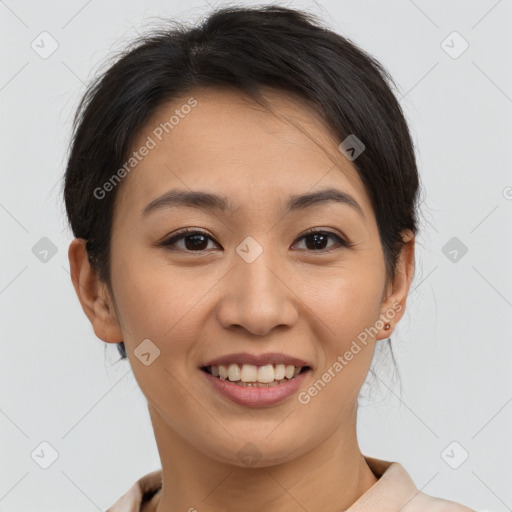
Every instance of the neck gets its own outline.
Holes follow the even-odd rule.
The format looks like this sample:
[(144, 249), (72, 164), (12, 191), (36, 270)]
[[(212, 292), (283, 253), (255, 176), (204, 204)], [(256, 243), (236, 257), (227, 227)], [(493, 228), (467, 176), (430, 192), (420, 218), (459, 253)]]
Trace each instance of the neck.
[(368, 466), (358, 447), (354, 415), (353, 421), (339, 429), (316, 448), (289, 461), (275, 465), (262, 466), (249, 468), (229, 464), (210, 457), (199, 451), (169, 426), (155, 409), (149, 405), (149, 409), (162, 466), (162, 486), (156, 512), (224, 510), (228, 509), (249, 512), (264, 510), (268, 512), (302, 512), (306, 510), (321, 510), (331, 512), (348, 509), (361, 495), (377, 482), (377, 478)]

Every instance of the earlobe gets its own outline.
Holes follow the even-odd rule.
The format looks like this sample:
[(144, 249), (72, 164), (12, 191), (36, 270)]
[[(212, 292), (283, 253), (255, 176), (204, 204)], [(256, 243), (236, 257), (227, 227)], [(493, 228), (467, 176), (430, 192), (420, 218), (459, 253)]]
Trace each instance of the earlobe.
[(405, 230), (402, 234), (404, 244), (398, 259), (396, 267), (395, 276), (392, 282), (388, 284), (388, 292), (381, 306), (381, 320), (383, 327), (380, 331), (377, 337), (378, 340), (389, 337), (404, 313), (407, 299), (415, 268), (415, 235), (409, 230)]
[(123, 341), (123, 337), (107, 286), (99, 278), (98, 274), (91, 266), (89, 262), (84, 239), (76, 238), (69, 244), (68, 255), (72, 283), (83, 310), (90, 322), (97, 337), (102, 340), (109, 343), (116, 343)]

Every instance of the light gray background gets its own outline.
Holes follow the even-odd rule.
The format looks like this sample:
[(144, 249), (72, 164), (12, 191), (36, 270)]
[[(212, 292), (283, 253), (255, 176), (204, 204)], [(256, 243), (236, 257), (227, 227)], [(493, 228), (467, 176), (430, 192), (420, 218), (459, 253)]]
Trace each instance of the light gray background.
[[(397, 0), (393, 1), (326, 1), (286, 3), (321, 15), (331, 28), (348, 37), (382, 62), (400, 86), (399, 94), (417, 147), (418, 162), (425, 190), (422, 223), (417, 248), (417, 270), (405, 315), (393, 337), (403, 385), (402, 396), (388, 364), (380, 366), (362, 401), (359, 416), (359, 441), (364, 454), (403, 463), (422, 492), (464, 503), (477, 510), (512, 511), (512, 378), (512, 338), (510, 324), (512, 309), (512, 175), (511, 171), (512, 77), (511, 63), (512, 0), (450, 1)], [(145, 402), (126, 361), (115, 365), (117, 349), (97, 339), (79, 304), (70, 280), (67, 249), (72, 236), (66, 227), (59, 195), (61, 177), (64, 172), (72, 115), (85, 86), (107, 56), (162, 16), (197, 21), (211, 9), (206, 2), (100, 0), (0, 1), (2, 60), (0, 71), (1, 174), (0, 207), (2, 242), (0, 273), (1, 340), (0, 377), (0, 511), (105, 511), (139, 476), (161, 467)], [(48, 469), (42, 469), (30, 455), (44, 440), (54, 447), (59, 457)], [(45, 30), (58, 42), (58, 49), (45, 60), (30, 45)], [(56, 254), (43, 263), (31, 249), (45, 236), (56, 246)], [(454, 236), (469, 249), (456, 263), (444, 254), (443, 248)], [(461, 49), (461, 40), (446, 37), (456, 30), (470, 47), (455, 59), (446, 52)], [(463, 455), (466, 450), (470, 457), (457, 469), (451, 468)]]

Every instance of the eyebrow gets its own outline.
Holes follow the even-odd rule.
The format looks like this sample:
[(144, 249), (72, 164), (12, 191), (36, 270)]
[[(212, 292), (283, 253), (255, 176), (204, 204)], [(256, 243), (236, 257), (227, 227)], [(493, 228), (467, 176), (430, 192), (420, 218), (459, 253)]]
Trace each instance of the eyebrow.
[[(237, 210), (227, 197), (203, 191), (191, 191), (174, 189), (153, 200), (143, 209), (142, 216), (145, 217), (157, 210), (176, 207), (191, 207), (204, 210), (212, 210), (230, 214)], [(334, 188), (328, 188), (319, 191), (290, 196), (286, 204), (286, 214), (295, 211), (305, 209), (310, 207), (333, 202), (350, 206), (364, 218), (366, 218), (361, 207), (353, 197), (345, 192)]]

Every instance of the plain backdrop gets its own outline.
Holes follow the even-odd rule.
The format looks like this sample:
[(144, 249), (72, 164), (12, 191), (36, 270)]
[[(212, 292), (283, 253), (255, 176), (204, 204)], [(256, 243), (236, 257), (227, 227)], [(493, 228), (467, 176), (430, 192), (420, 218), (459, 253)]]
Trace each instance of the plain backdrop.
[[(375, 56), (389, 71), (399, 86), (397, 93), (411, 128), (424, 190), (420, 231), (417, 244), (417, 268), (405, 315), (392, 337), (401, 379), (401, 390), (385, 351), (376, 355), (376, 375), (365, 383), (359, 414), (358, 434), (363, 454), (402, 463), (422, 492), (467, 504), (476, 510), (512, 511), (512, 337), (511, 333), (512, 303), (512, 141), (512, 0), (319, 1), (281, 3), (317, 14), (332, 28)], [(96, 338), (72, 288), (67, 252), (72, 235), (66, 224), (60, 194), (74, 110), (88, 83), (110, 54), (164, 17), (193, 22), (202, 19), (218, 2), (155, 0), (0, 1), (1, 64), (0, 69), (1, 185), (0, 192), (1, 247), (0, 282), (1, 333), (0, 386), (0, 511), (104, 511), (142, 475), (161, 467), (145, 402), (126, 361), (117, 364), (118, 350)]]

